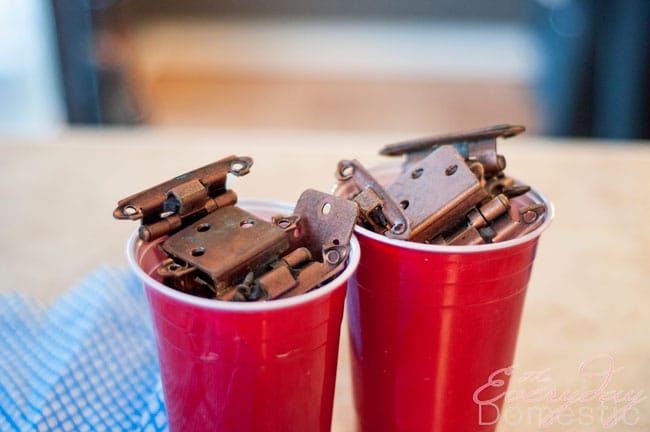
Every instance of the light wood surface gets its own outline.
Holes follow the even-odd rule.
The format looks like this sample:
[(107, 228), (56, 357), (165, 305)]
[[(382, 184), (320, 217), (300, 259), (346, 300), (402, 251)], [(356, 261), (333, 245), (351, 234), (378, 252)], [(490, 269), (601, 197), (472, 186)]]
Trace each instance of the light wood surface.
[[(542, 416), (561, 406), (548, 391), (580, 393), (600, 387), (621, 399), (639, 395), (642, 400), (607, 431), (650, 431), (650, 344), (648, 339), (650, 292), (650, 192), (650, 143), (599, 142), (544, 139), (524, 136), (502, 142), (499, 149), (508, 159), (508, 173), (535, 186), (555, 203), (556, 219), (541, 240), (522, 321), (511, 391), (545, 391), (535, 399), (509, 401), (498, 431), (602, 431), (608, 418), (627, 404), (597, 397), (575, 403), (548, 427), (537, 424)], [(102, 265), (126, 265), (124, 243), (136, 224), (113, 220), (111, 215), (117, 199), (229, 154), (249, 155), (256, 159), (251, 174), (232, 183), (240, 196), (295, 201), (302, 190), (309, 187), (328, 191), (334, 180), (333, 172), (339, 158), (356, 158), (369, 166), (384, 160), (376, 152), (384, 144), (417, 136), (412, 134), (275, 131), (147, 129), (71, 130), (49, 138), (0, 140), (0, 290), (18, 290), (49, 304), (92, 269)], [(343, 331), (333, 426), (334, 431), (352, 431), (354, 412), (351, 399), (347, 337)], [(608, 362), (613, 362), (611, 379), (596, 374), (607, 371)]]

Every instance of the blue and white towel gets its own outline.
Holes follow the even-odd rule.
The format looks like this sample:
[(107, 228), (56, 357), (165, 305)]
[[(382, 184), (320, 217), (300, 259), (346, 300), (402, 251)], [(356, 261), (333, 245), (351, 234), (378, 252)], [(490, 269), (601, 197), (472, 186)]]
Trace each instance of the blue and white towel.
[(105, 268), (95, 272), (62, 297), (51, 307), (44, 309), (25, 296), (17, 293), (0, 294), (0, 431), (99, 431), (103, 430), (154, 431), (168, 430), (154, 339), (145, 297), (140, 283), (132, 273), (125, 269)]

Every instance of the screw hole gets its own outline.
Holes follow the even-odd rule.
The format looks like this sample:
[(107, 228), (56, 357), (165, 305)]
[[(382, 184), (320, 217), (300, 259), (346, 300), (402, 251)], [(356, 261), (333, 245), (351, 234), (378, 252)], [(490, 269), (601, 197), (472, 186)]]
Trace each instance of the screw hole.
[(199, 257), (205, 254), (205, 248), (201, 247), (197, 247), (191, 251), (191, 255), (195, 257)]
[(416, 179), (421, 177), (423, 173), (423, 168), (419, 168), (412, 171), (411, 175), (412, 179)]
[(285, 229), (289, 227), (291, 224), (291, 223), (288, 219), (284, 218), (279, 220), (278, 219), (277, 225), (281, 228)]
[(240, 227), (245, 229), (253, 227), (255, 225), (255, 221), (252, 219), (245, 219), (240, 222)]
[(404, 200), (400, 202), (400, 205), (402, 209), (407, 209), (409, 207), (409, 203), (410, 204), (408, 200)]
[(333, 244), (338, 246), (340, 243), (341, 242), (337, 239), (334, 239), (333, 242)]
[(180, 269), (180, 266), (177, 264), (170, 264), (167, 269), (171, 272), (174, 272)]
[(328, 202), (324, 204), (321, 209), (323, 215), (328, 215), (331, 211), (332, 205)]
[(243, 162), (239, 161), (233, 161), (230, 166), (231, 171), (236, 174), (236, 173), (240, 173), (242, 171), (246, 168), (246, 166)]
[(404, 232), (406, 227), (405, 226), (403, 223), (397, 223), (392, 229), (392, 231), (396, 234), (400, 234)]
[(355, 171), (355, 170), (354, 166), (350, 165), (345, 165), (340, 171), (340, 173), (343, 178), (349, 178), (353, 176)]
[(325, 258), (328, 263), (332, 264), (336, 264), (340, 261), (341, 257), (338, 251), (334, 250), (331, 250), (326, 253)]
[(445, 173), (447, 176), (451, 176), (452, 175), (457, 171), (458, 167), (458, 165), (454, 164), (449, 166), (448, 166), (445, 171)]
[(205, 232), (211, 229), (211, 225), (207, 223), (204, 223), (199, 225), (196, 228), (198, 232)]

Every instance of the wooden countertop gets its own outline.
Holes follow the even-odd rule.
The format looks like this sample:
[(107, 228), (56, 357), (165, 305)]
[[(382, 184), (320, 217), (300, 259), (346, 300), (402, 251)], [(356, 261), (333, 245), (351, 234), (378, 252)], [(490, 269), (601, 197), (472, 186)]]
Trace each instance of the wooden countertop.
[[(508, 160), (507, 172), (535, 186), (555, 203), (556, 215), (553, 224), (542, 237), (524, 311), (510, 391), (513, 398), (505, 408), (498, 431), (590, 431), (603, 429), (611, 416), (611, 431), (650, 431), (650, 344), (648, 339), (650, 294), (650, 142), (641, 143), (543, 139), (524, 136), (500, 142), (500, 151)], [(381, 145), (411, 137), (386, 133), (348, 133), (305, 131), (266, 131), (145, 129), (67, 130), (55, 137), (24, 139), (0, 138), (0, 241), (0, 291), (18, 290), (49, 303), (95, 267), (105, 264), (126, 265), (124, 243), (136, 224), (112, 220), (112, 211), (118, 199), (176, 175), (230, 154), (252, 156), (255, 161), (251, 174), (232, 183), (240, 196), (295, 201), (305, 187), (328, 190), (334, 181), (333, 171), (340, 158), (357, 158), (368, 167), (385, 159), (376, 154)], [(334, 431), (352, 431), (353, 418), (346, 332), (343, 332), (333, 426)], [(538, 423), (559, 407), (560, 394), (583, 396), (599, 387), (603, 391), (586, 401), (575, 402), (547, 427)]]

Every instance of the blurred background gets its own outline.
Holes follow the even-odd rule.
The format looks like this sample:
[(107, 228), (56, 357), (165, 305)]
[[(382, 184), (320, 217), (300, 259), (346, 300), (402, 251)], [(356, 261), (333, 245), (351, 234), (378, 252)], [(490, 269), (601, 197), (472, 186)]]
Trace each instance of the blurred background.
[(507, 122), (526, 125), (534, 134), (616, 138), (650, 138), (650, 2), (646, 0), (498, 0), (486, 1), (422, 0), (392, 1), (370, 0), (252, 0), (246, 2), (223, 0), (0, 0), (0, 133), (25, 135), (46, 134), (71, 125), (168, 125), (184, 127), (261, 128), (411, 131), (441, 133)]

